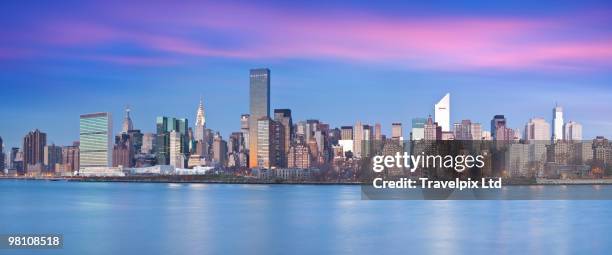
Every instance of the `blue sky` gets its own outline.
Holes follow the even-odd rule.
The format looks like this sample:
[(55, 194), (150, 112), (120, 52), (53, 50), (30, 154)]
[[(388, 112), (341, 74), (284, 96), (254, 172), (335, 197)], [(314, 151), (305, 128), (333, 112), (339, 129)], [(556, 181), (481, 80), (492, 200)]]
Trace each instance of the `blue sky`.
[(295, 120), (315, 118), (336, 126), (353, 124), (358, 120), (369, 123), (381, 122), (385, 133), (389, 133), (390, 122), (403, 122), (407, 133), (411, 118), (432, 115), (433, 104), (447, 92), (451, 92), (451, 120), (472, 119), (486, 127), (494, 114), (506, 114), (511, 127), (522, 128), (531, 117), (544, 117), (550, 122), (555, 101), (566, 108), (566, 119), (583, 123), (585, 137), (591, 138), (597, 135), (612, 137), (612, 74), (612, 19), (610, 4), (603, 1), (575, 2), (571, 1), (492, 3), (488, 1), (473, 1), (459, 6), (453, 1), (442, 1), (429, 4), (359, 1), (315, 1), (305, 4), (278, 2), (227, 2), (223, 4), (198, 2), (171, 5), (159, 3), (149, 4), (85, 1), (58, 4), (2, 2), (0, 20), (4, 29), (0, 41), (0, 134), (7, 147), (19, 146), (24, 135), (36, 127), (48, 133), (48, 143), (69, 144), (78, 138), (78, 115), (90, 112), (108, 111), (114, 113), (115, 131), (119, 129), (125, 105), (130, 105), (135, 126), (146, 132), (154, 132), (156, 116), (162, 115), (188, 118), (192, 124), (200, 95), (204, 98), (207, 115), (207, 126), (226, 135), (239, 129), (239, 114), (248, 113), (248, 69), (265, 66), (272, 70), (272, 108), (292, 108)]

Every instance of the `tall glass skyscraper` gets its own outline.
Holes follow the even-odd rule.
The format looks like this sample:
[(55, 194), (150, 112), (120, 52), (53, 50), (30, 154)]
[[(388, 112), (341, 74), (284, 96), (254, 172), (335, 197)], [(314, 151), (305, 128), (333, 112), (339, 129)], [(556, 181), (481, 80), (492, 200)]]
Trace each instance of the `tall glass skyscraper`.
[(258, 147), (257, 145), (258, 139), (252, 139), (258, 137), (258, 128), (257, 121), (263, 117), (266, 118), (270, 118), (270, 70), (266, 68), (259, 69), (254, 69), (250, 70), (250, 106), (249, 129), (249, 135), (251, 139), (249, 139), (249, 167), (258, 167), (257, 153)]
[(111, 113), (93, 113), (91, 114), (85, 114), (80, 116), (80, 154), (79, 165), (80, 169), (91, 167), (110, 167), (112, 164), (112, 117)]
[(188, 145), (185, 138), (188, 128), (188, 119), (181, 119), (159, 116), (161, 117), (157, 117), (156, 125), (157, 133), (156, 131), (157, 136), (156, 140), (157, 144), (157, 153), (157, 164), (162, 165), (166, 165), (170, 164), (170, 132), (175, 131), (179, 133), (182, 138), (182, 142), (181, 147), (183, 148), (182, 151), (188, 151)]

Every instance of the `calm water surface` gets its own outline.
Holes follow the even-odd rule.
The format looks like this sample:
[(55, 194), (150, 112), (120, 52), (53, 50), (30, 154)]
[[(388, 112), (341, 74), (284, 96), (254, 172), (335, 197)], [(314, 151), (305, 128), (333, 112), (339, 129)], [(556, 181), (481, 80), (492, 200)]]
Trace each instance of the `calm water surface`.
[[(60, 233), (64, 235), (64, 248), (60, 250), (36, 250), (36, 253), (51, 254), (323, 254), (329, 253), (376, 254), (406, 253), (449, 254), (609, 254), (612, 249), (612, 201), (361, 201), (359, 186), (243, 185), (106, 183), (0, 180), (0, 234), (19, 233)], [(0, 250), (0, 254), (32, 254), (33, 250)]]

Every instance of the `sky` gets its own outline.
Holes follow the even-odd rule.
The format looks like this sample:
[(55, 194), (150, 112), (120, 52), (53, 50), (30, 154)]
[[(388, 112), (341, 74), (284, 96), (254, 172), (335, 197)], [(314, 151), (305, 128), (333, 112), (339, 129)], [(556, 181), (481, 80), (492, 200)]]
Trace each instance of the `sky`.
[(404, 122), (404, 133), (408, 134), (411, 118), (433, 115), (433, 105), (447, 93), (451, 93), (451, 122), (470, 119), (488, 129), (492, 115), (505, 114), (510, 127), (522, 129), (531, 117), (542, 117), (552, 124), (552, 109), (556, 103), (564, 107), (566, 121), (573, 120), (582, 123), (585, 139), (601, 135), (612, 137), (612, 3), (608, 1), (425, 1), (316, 1), (284, 1), (179, 1), (19, 1), (1, 1), (0, 9), (0, 134), (7, 147), (19, 147), (24, 134), (37, 128), (47, 133), (47, 144), (67, 145), (78, 139), (79, 114), (108, 111), (114, 115), (114, 130), (119, 132), (125, 106), (130, 106), (135, 127), (145, 132), (154, 132), (156, 115), (188, 118), (192, 127), (200, 97), (204, 100), (208, 128), (220, 131), (224, 137), (240, 128), (240, 115), (248, 112), (248, 69), (262, 67), (271, 68), (271, 108), (291, 108), (295, 120), (317, 119), (335, 126), (380, 122), (388, 135), (392, 122)]

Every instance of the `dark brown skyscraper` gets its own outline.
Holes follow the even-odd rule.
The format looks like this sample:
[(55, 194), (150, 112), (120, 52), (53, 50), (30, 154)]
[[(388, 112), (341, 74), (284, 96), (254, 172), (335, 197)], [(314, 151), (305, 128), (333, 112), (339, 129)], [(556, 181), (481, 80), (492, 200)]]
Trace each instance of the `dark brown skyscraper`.
[(279, 152), (277, 160), (278, 166), (283, 167), (287, 167), (287, 156), (286, 154), (289, 150), (291, 143), (293, 135), (293, 126), (291, 114), (291, 109), (274, 109), (274, 115), (275, 121), (283, 126), (283, 131), (282, 143), (285, 148), (280, 148)]
[(125, 133), (121, 134), (116, 136), (115, 139), (115, 144), (113, 148), (113, 167), (123, 166), (124, 167), (133, 167), (134, 151), (131, 136)]
[(23, 142), (23, 163), (26, 170), (38, 164), (42, 165), (44, 160), (44, 148), (46, 145), (46, 134), (36, 129), (35, 131), (31, 131), (24, 137)]

